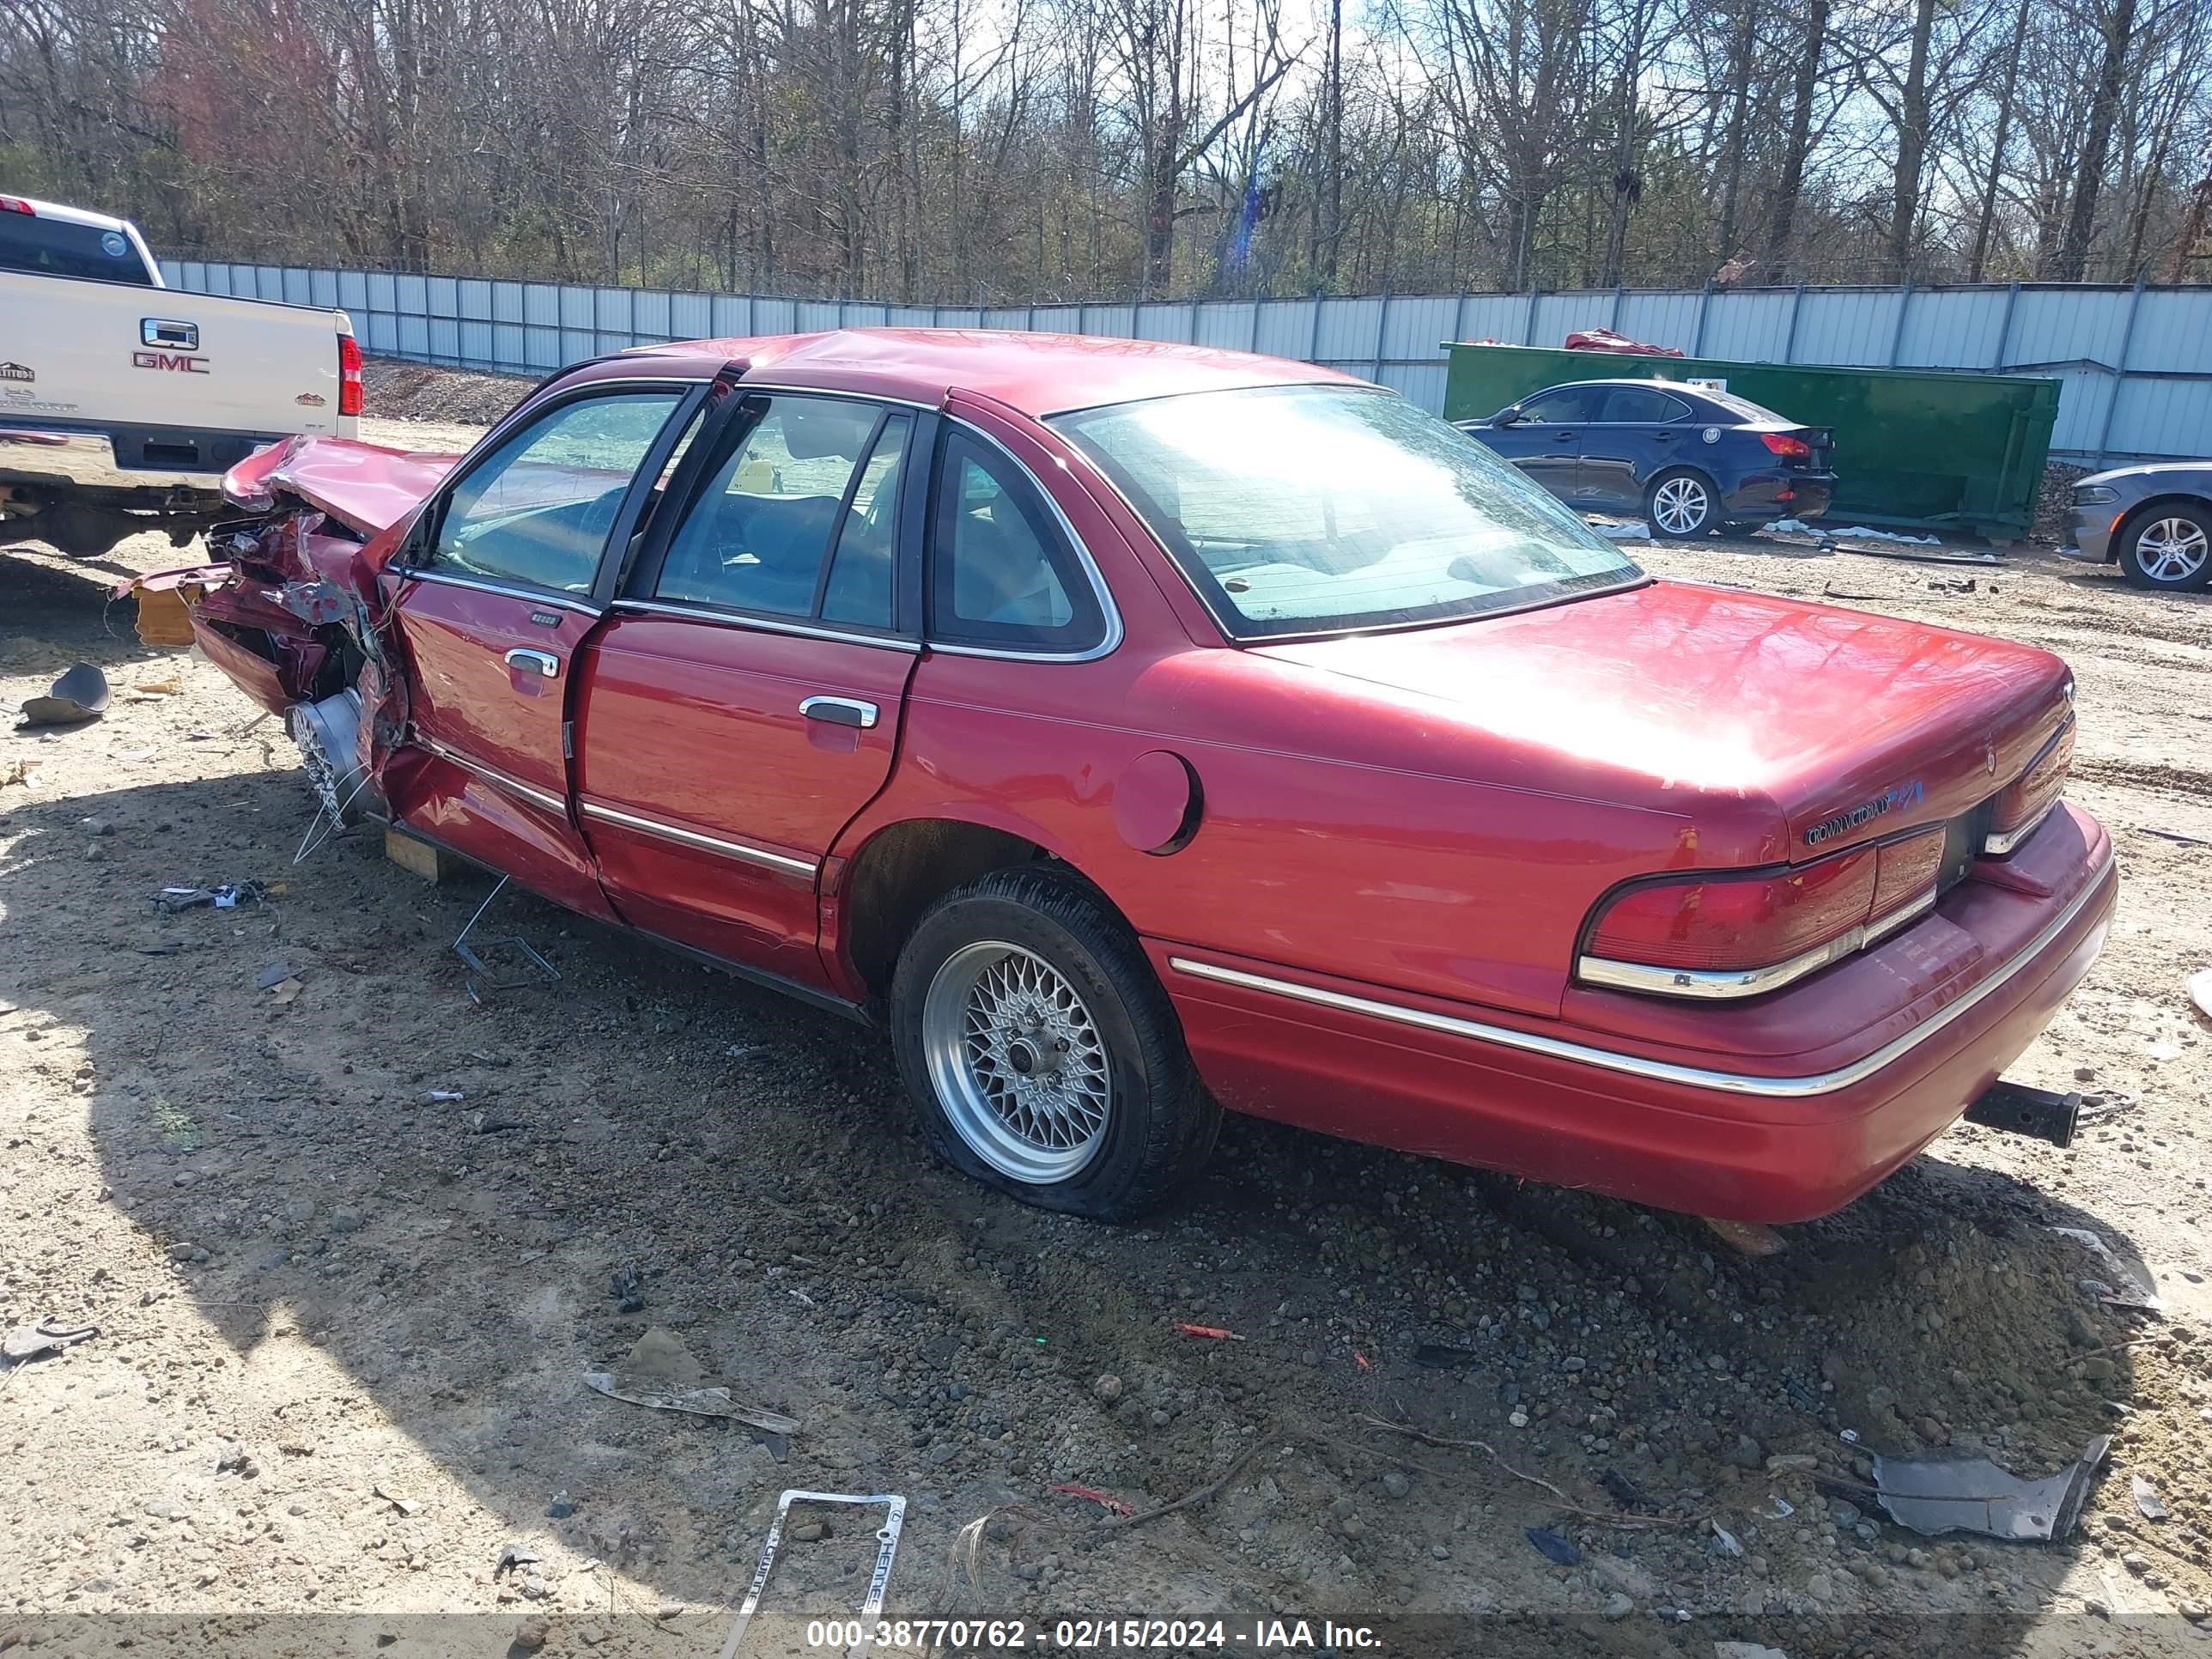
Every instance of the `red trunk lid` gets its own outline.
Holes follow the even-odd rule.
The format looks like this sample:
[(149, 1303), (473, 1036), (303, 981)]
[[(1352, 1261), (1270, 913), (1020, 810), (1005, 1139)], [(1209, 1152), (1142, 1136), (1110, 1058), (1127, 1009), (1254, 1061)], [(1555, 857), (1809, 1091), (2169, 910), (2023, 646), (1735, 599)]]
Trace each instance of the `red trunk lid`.
[(1635, 590), (1469, 623), (1258, 647), (1274, 657), (1453, 705), (1454, 723), (1494, 735), (1500, 755), (1541, 750), (1583, 775), (1590, 795), (1694, 815), (1698, 797), (1767, 800), (1783, 818), (1792, 860), (1968, 811), (2021, 773), (2069, 714), (2070, 675), (2059, 658), (2039, 649), (1904, 620), (1686, 583), (1656, 582)]

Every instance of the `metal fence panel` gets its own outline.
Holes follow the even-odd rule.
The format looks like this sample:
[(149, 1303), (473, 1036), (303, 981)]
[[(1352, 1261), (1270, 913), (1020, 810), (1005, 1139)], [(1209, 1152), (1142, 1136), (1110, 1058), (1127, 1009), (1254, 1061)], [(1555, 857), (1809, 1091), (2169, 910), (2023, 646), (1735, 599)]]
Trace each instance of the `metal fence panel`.
[(1431, 409), (1442, 404), (1444, 339), (1488, 339), (1557, 347), (1575, 329), (1601, 327), (1705, 356), (1837, 365), (2049, 374), (2063, 384), (2055, 454), (2195, 457), (2212, 452), (2212, 289), (2021, 285), (1942, 289), (1602, 290), (1546, 294), (1480, 294), (965, 307), (698, 294), (173, 258), (160, 261), (165, 283), (179, 290), (343, 308), (368, 351), (531, 374), (639, 343), (878, 325), (1030, 329), (1199, 343), (1319, 362), (1393, 386)]

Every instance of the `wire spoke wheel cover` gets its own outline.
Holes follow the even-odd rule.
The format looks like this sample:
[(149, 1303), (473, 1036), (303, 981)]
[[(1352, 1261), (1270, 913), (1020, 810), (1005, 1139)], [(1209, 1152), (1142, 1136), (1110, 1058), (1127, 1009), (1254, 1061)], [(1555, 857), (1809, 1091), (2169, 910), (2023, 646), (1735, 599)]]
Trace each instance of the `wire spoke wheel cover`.
[(2168, 584), (2189, 580), (2204, 569), (2212, 550), (2204, 529), (2190, 519), (2170, 516), (2148, 524), (2137, 537), (2136, 557), (2144, 574), (2153, 580)]
[(965, 1146), (992, 1168), (1016, 1181), (1042, 1186), (1067, 1180), (1088, 1165), (1103, 1147), (1112, 1106), (1112, 1084), (1104, 1040), (1089, 1007), (1069, 981), (1044, 957), (1010, 943), (984, 939), (959, 949), (938, 969), (925, 995), (921, 1036), (932, 1086), (948, 1119)]
[(1686, 535), (1702, 526), (1711, 513), (1711, 497), (1706, 489), (1697, 478), (1678, 476), (1663, 482), (1654, 494), (1652, 511), (1662, 529), (1672, 535)]

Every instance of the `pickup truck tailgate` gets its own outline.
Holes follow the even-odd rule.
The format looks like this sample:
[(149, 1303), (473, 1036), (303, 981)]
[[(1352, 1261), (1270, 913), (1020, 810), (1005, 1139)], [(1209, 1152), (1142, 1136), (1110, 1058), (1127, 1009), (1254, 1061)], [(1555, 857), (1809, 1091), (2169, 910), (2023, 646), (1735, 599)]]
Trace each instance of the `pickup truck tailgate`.
[(259, 443), (292, 434), (352, 436), (358, 423), (340, 412), (340, 335), (351, 336), (343, 312), (113, 283), (0, 271), (0, 425), (97, 430), (113, 438), (118, 468), (150, 472), (220, 472)]

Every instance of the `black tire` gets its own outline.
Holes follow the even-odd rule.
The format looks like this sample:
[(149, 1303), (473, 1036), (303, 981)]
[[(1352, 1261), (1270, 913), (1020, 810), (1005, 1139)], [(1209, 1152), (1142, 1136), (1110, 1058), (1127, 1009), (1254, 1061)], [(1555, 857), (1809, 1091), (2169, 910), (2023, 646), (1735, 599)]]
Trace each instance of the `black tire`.
[(2137, 511), (2123, 525), (2117, 538), (2118, 563), (2127, 580), (2136, 586), (2162, 592), (2199, 592), (2212, 585), (2212, 508), (2200, 503), (2171, 501), (2154, 502)]
[[(948, 1164), (985, 1185), (1042, 1208), (1111, 1221), (1131, 1219), (1158, 1206), (1206, 1165), (1219, 1127), (1220, 1109), (1197, 1078), (1172, 1006), (1131, 930), (1087, 884), (1047, 869), (1024, 868), (994, 872), (943, 896), (922, 915), (899, 956), (890, 994), (889, 1017), (896, 1062), (931, 1146)], [(1109, 1089), (1103, 1123), (1083, 1165), (1056, 1179), (1024, 1178), (992, 1162), (960, 1127), (958, 1109), (939, 1094), (927, 1030), (930, 992), (942, 975), (956, 988), (965, 963), (994, 944), (1011, 946), (1044, 963), (1079, 996), (1103, 1052)]]
[[(1673, 467), (1656, 475), (1645, 491), (1644, 504), (1646, 522), (1655, 539), (1685, 541), (1705, 538), (1718, 526), (1722, 520), (1720, 494), (1711, 478), (1693, 467)], [(1701, 509), (1686, 521), (1677, 518), (1677, 527), (1670, 529), (1661, 521), (1661, 492), (1685, 481), (1694, 486), (1702, 501)], [(1668, 517), (1677, 517), (1670, 508)]]

